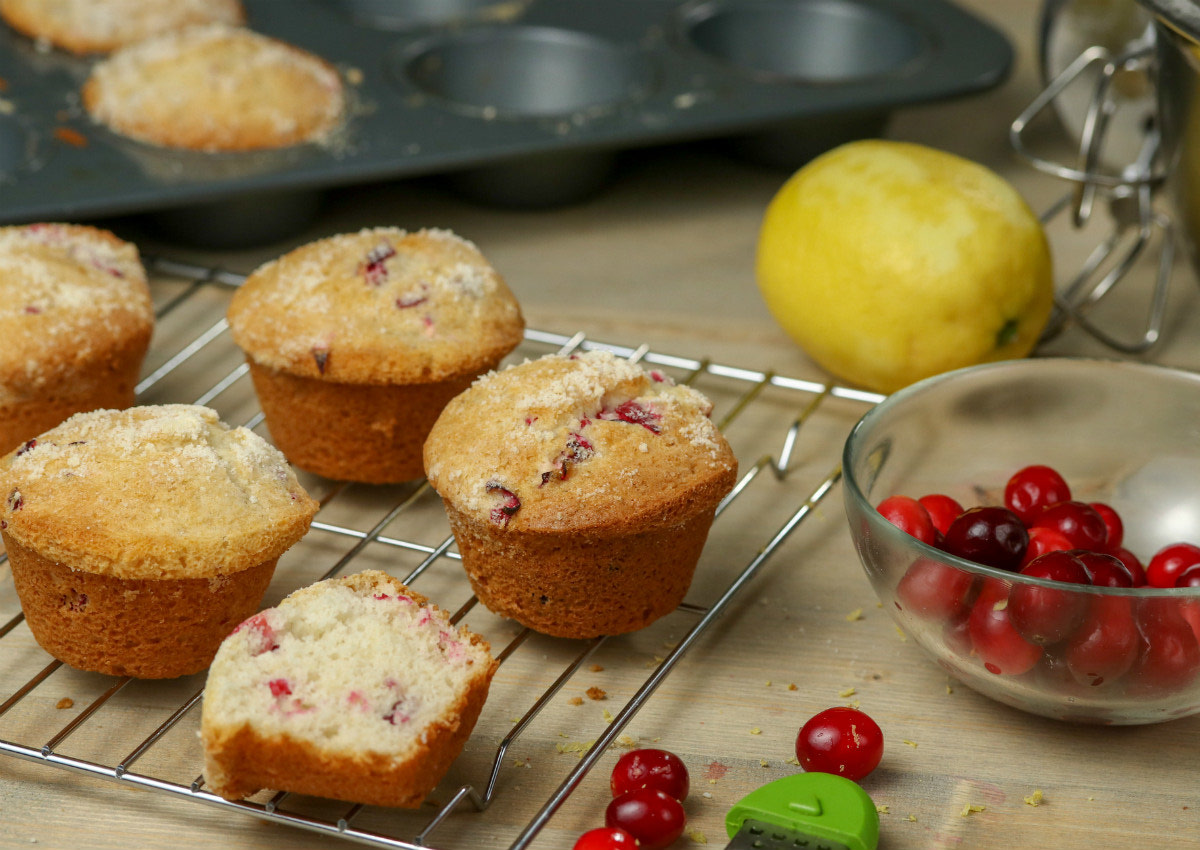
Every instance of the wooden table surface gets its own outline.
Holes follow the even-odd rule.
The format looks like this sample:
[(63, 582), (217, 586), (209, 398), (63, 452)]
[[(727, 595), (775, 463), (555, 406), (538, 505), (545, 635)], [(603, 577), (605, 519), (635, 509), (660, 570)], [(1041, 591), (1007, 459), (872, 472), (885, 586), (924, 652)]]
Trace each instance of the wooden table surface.
[[(849, 540), (838, 488), (781, 546), (624, 729), (634, 741), (676, 751), (693, 772), (688, 834), (675, 845), (724, 844), (724, 811), (753, 788), (799, 769), (790, 762), (797, 728), (818, 709), (856, 701), (880, 723), (888, 742), (883, 764), (863, 785), (881, 808), (882, 848), (1194, 847), (1200, 840), (1193, 762), (1200, 739), (1200, 718), (1144, 727), (1105, 728), (1064, 724), (1010, 710), (954, 682), (898, 632), (867, 584)], [(623, 158), (616, 182), (594, 198), (560, 210), (516, 211), (478, 206), (449, 193), (437, 179), (408, 181), (334, 191), (314, 225), (280, 243), (236, 251), (207, 251), (163, 242), (136, 220), (109, 223), (147, 249), (244, 272), (308, 239), (376, 224), (449, 227), (477, 242), (518, 293), (531, 327), (695, 357), (818, 380), (827, 379), (776, 327), (759, 298), (753, 275), (754, 246), (762, 211), (788, 172), (739, 159), (713, 143), (644, 151)], [(343, 846), (342, 840), (23, 760), (0, 757), (0, 847), (164, 848), (270, 847), (276, 850)], [(507, 847), (579, 758), (579, 743), (595, 739), (697, 617), (679, 612), (642, 633), (605, 642), (518, 740), (503, 763), (494, 804), (485, 813), (457, 812), (429, 840), (434, 847)], [(1037, 210), (1047, 209), (1067, 188), (1015, 159), (1007, 142), (1007, 125), (1040, 88), (1035, 58), (1037, 2), (972, 0), (964, 4), (1008, 34), (1018, 53), (1011, 77), (987, 94), (898, 111), (886, 135), (940, 147), (987, 164), (1009, 178)], [(834, 402), (802, 430), (792, 470), (783, 482), (765, 474), (717, 523), (689, 601), (709, 605), (838, 460), (846, 433), (865, 406)], [(580, 646), (535, 636), (502, 667), (484, 716), (445, 786), (483, 783), (500, 740)], [(130, 686), (59, 749), (82, 758), (119, 759), (163, 718), (154, 711), (188, 696), (203, 681)], [(112, 682), (60, 669), (0, 722), (0, 738), (42, 743)], [(782, 445), (784, 430), (808, 399), (772, 390), (727, 428), (745, 469)], [(1143, 359), (1200, 369), (1195, 274), (1181, 258), (1176, 267), (1163, 342)], [(535, 847), (569, 847), (579, 832), (602, 823), (613, 752), (607, 752), (533, 843)], [(350, 544), (326, 534), (285, 557), (268, 602), (329, 566)], [(139, 766), (187, 783), (200, 771), (192, 715)], [(22, 625), (0, 643), (4, 697), (48, 662)], [(1128, 331), (1143, 314), (1154, 266), (1142, 263), (1114, 294), (1105, 319)], [(1066, 280), (1110, 222), (1103, 210), (1086, 233), (1051, 227), (1059, 281)], [(385, 496), (369, 491), (337, 502), (334, 520), (369, 529)], [(470, 594), (449, 569), (420, 580), (416, 587), (453, 610)], [(1041, 350), (1046, 354), (1110, 354), (1084, 333), (1072, 328)], [(355, 563), (403, 573), (416, 562), (410, 553), (375, 546)], [(436, 541), (446, 531), (431, 507), (392, 533)], [(354, 824), (399, 832), (429, 816), (367, 811)], [(475, 609), (466, 618), (501, 647), (516, 632), (512, 626)], [(740, 387), (710, 380), (719, 415), (733, 409)], [(13, 613), (11, 577), (0, 566), (0, 623)], [(250, 400), (244, 390), (214, 404), (232, 421)], [(156, 350), (189, 331), (182, 320), (160, 328)], [(174, 386), (152, 391), (146, 401), (186, 400)], [(584, 696), (590, 686), (606, 691), (602, 702)], [(198, 309), (219, 317), (220, 301)], [(1039, 789), (1042, 805), (1024, 802)]]

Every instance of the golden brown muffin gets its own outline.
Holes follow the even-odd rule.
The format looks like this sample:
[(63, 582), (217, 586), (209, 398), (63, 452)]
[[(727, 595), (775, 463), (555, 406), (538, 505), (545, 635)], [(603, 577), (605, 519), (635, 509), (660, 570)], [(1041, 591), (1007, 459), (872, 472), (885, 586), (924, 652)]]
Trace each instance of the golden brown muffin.
[(563, 637), (584, 638), (638, 630), (674, 609), (686, 595), (718, 503), (736, 482), (737, 462), (728, 444), (708, 417), (712, 405), (698, 392), (601, 351), (569, 356), (551, 355), (483, 377), (446, 407), (426, 442), (424, 453), (428, 480), (443, 498), (462, 560), (476, 595), (489, 609), (540, 632)]
[(210, 409), (185, 404), (80, 413), (0, 459), (0, 529), (27, 624), (41, 647), (77, 669), (142, 678), (168, 678), (196, 672), (207, 667), (223, 637), (258, 608), (279, 556), (305, 534), (318, 505), (303, 490), (281, 454), (247, 428), (228, 429)]
[(255, 615), (224, 641), (209, 672), (202, 712), (202, 739), (205, 751), (205, 780), (211, 790), (228, 799), (239, 799), (268, 788), (384, 806), (416, 808), (440, 780), (461, 751), (483, 707), (496, 666), (484, 638), (450, 624), (447, 614), (385, 573), (368, 570), (357, 575), (322, 581), (289, 595), (280, 605)]
[(108, 232), (83, 225), (35, 224), (0, 229), (0, 453), (5, 453), (78, 412), (103, 408), (121, 408), (134, 404), (136, 383), (152, 334), (154, 321), (149, 290), (137, 249)]
[(215, 24), (166, 34), (123, 48), (95, 66), (82, 91), (83, 103), (92, 118), (117, 133), (153, 145), (210, 152), (272, 149), (324, 139), (342, 121), (345, 109), (344, 86), (335, 68), (320, 58), (287, 43), (241, 28)]
[(394, 483), (422, 476), (422, 444), (443, 406), (481, 374), (493, 368), (522, 340), (524, 324), (517, 302), (504, 282), (474, 245), (445, 230), (404, 231), (396, 228), (377, 228), (327, 238), (301, 247), (255, 271), (233, 297), (227, 314), (234, 340), (246, 353), (255, 387), (275, 444), (299, 467), (330, 478), (371, 483)]
[(31, 38), (77, 54), (106, 53), (153, 36), (191, 26), (210, 23), (241, 24), (246, 20), (241, 0), (0, 0), (0, 16), (14, 29)]

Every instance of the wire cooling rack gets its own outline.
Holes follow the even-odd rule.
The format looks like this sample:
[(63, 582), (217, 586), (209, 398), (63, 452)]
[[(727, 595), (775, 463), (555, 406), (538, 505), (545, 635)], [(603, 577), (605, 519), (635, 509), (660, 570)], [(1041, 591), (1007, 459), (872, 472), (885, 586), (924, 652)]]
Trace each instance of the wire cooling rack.
[[(394, 848), (475, 847), (479, 842), (432, 843), (434, 831), (459, 818), (483, 817), (505, 782), (502, 770), (521, 737), (608, 639), (603, 637), (583, 642), (567, 642), (562, 670), (522, 704), (505, 708), (519, 713), (488, 759), (479, 760), (480, 774), (442, 792), (442, 802), (420, 812), (419, 819), (375, 817), (361, 805), (313, 805), (313, 800), (283, 793), (231, 803), (206, 790), (196, 750), (183, 758), (194, 779), (172, 777), (179, 770), (143, 768), (171, 736), (197, 729), (203, 676), (168, 684), (95, 676), (99, 693), (64, 725), (55, 719), (20, 724), (20, 739), (10, 739), (0, 724), (0, 753), (20, 759), (161, 792), (223, 810), (368, 845)], [(851, 405), (834, 424), (836, 430), (882, 398), (875, 394), (654, 351), (593, 341), (582, 333), (569, 336), (529, 329), (517, 357), (598, 348), (672, 372), (679, 382), (696, 385), (717, 402), (718, 424), (727, 434), (737, 421), (765, 419), (766, 425), (748, 427), (757, 441), (772, 445), (746, 470), (745, 451), (741, 451), (743, 471), (733, 491), (719, 506), (709, 542), (734, 532), (721, 516), (756, 487), (784, 488), (765, 497), (783, 505), (781, 522), (753, 530), (756, 549), (739, 572), (726, 572), (708, 604), (683, 603), (673, 615), (689, 618), (682, 638), (653, 666), (636, 690), (512, 839), (509, 850), (527, 848), (677, 664), (779, 547), (837, 485), (841, 474), (837, 455), (824, 461), (833, 468), (824, 475), (793, 475), (803, 426), (831, 405)], [(263, 425), (241, 357), (230, 341), (223, 308), (229, 293), (245, 280), (239, 273), (151, 257), (158, 328), (146, 375), (136, 389), (142, 403), (185, 402), (219, 407), (231, 398), (221, 418), (255, 428)], [(388, 533), (409, 515), (426, 516), (440, 511), (440, 501), (424, 481), (397, 488), (370, 488), (302, 477), (322, 506), (303, 545), (320, 538), (325, 545), (283, 558), (276, 576), (290, 589), (361, 566), (372, 557), (416, 559), (403, 581), (411, 584), (438, 571), (465, 586), (452, 536), (440, 529), (436, 540)], [(151, 722), (152, 732), (120, 744), (124, 758), (93, 758), (68, 753), (66, 744), (90, 724), (105, 726), (102, 718), (140, 687), (159, 687), (177, 695), (183, 694)], [(0, 571), (0, 611), (17, 611), (0, 626), (0, 682), (19, 682), (28, 674), (31, 642), (10, 583)], [(0, 723), (63, 666), (35, 648), (34, 673), (0, 704)], [(502, 647), (492, 641), (502, 668), (531, 642), (531, 631), (510, 625)], [(364, 503), (376, 511), (364, 528), (342, 518), (362, 514)], [(456, 623), (476, 607), (472, 595), (452, 616)], [(6, 556), (0, 553), (0, 570), (6, 569)]]

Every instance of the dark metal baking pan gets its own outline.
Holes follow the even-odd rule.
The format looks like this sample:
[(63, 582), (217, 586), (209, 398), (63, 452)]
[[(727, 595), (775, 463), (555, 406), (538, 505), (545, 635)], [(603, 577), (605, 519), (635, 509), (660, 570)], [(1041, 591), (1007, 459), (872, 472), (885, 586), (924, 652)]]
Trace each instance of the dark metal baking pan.
[(253, 221), (265, 221), (263, 197), (289, 207), (288, 194), (406, 176), (451, 173), (501, 202), (555, 203), (600, 184), (614, 151), (701, 138), (745, 136), (774, 158), (806, 157), (851, 135), (872, 134), (893, 107), (979, 92), (1004, 80), (1012, 60), (1011, 46), (994, 28), (942, 0), (545, 0), (497, 2), (474, 0), (246, 0), (250, 26), (324, 56), (352, 80), (354, 110), (337, 144), (249, 154), (208, 154), (167, 150), (127, 140), (91, 123), (80, 107), (78, 92), (90, 61), (43, 49), (4, 27), (0, 32), (0, 221), (73, 220), (152, 211), (180, 211), (194, 223), (216, 204), (255, 197)]

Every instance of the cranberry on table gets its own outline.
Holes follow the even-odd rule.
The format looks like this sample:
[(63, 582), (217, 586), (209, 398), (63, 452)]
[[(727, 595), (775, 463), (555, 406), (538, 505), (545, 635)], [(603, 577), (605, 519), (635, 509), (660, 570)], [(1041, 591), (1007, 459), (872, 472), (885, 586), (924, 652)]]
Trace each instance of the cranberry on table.
[(971, 561), (1000, 569), (1012, 571), (1019, 567), (1029, 542), (1028, 533), (1018, 516), (1006, 508), (983, 506), (967, 509), (953, 522), (945, 535), (944, 547), (947, 552)]
[(818, 713), (808, 720), (800, 730), (795, 744), (796, 755), (804, 771), (829, 773), (858, 781), (872, 772), (878, 765), (882, 757), (884, 745), (882, 732), (874, 720), (862, 711), (846, 707), (834, 707)]
[(1070, 500), (1071, 496), (1069, 487), (1061, 475), (1051, 467), (1040, 465), (1030, 465), (1016, 472), (1007, 482), (1005, 490), (1005, 506), (1014, 513), (1027, 525), (1032, 525), (1043, 509), (1053, 504)]
[(650, 748), (630, 750), (623, 754), (614, 765), (610, 782), (613, 797), (645, 787), (661, 790), (681, 802), (687, 797), (689, 789), (689, 775), (686, 767), (678, 756), (665, 750)]
[(634, 850), (639, 846), (636, 838), (624, 829), (603, 827), (590, 830), (582, 834), (573, 846), (572, 850)]
[(994, 579), (986, 579), (982, 590), (972, 608), (968, 623), (969, 632), (973, 649), (989, 672), (999, 675), (1019, 675), (1031, 670), (1042, 656), (1043, 647), (1028, 640), (1017, 631), (1010, 620), (1008, 601), (1008, 588), (1005, 583)]
[(944, 535), (952, 523), (964, 510), (963, 506), (956, 500), (949, 496), (942, 494), (930, 494), (921, 497), (917, 500), (927, 511), (936, 530)]
[(1200, 547), (1186, 542), (1172, 544), (1164, 547), (1154, 554), (1145, 568), (1147, 584), (1154, 587), (1173, 588), (1179, 575), (1193, 565), (1200, 563)]
[[(1070, 635), (1082, 622), (1088, 608), (1088, 597), (1071, 589), (1050, 588), (1032, 584), (1017, 584), (1011, 590), (1008, 597), (1007, 612), (1013, 628), (1028, 641), (1043, 646), (1056, 643)], [(1062, 583), (1090, 585), (1089, 575), (1082, 561), (1068, 551), (1054, 551), (1037, 558), (1021, 570), (1021, 575)]]
[(1031, 525), (1038, 527), (1047, 527), (1058, 531), (1072, 541), (1074, 548), (1099, 551), (1106, 548), (1107, 528), (1101, 515), (1088, 504), (1078, 501), (1063, 501), (1044, 508)]
[(686, 824), (686, 817), (681, 803), (669, 794), (654, 788), (639, 788), (616, 797), (608, 805), (605, 816), (606, 827), (623, 829), (637, 839), (640, 850), (661, 850), (674, 842), (682, 833)]
[(937, 533), (928, 511), (915, 499), (901, 495), (893, 495), (883, 500), (877, 507), (877, 511), (892, 524), (911, 536), (925, 543), (932, 545), (936, 542)]

